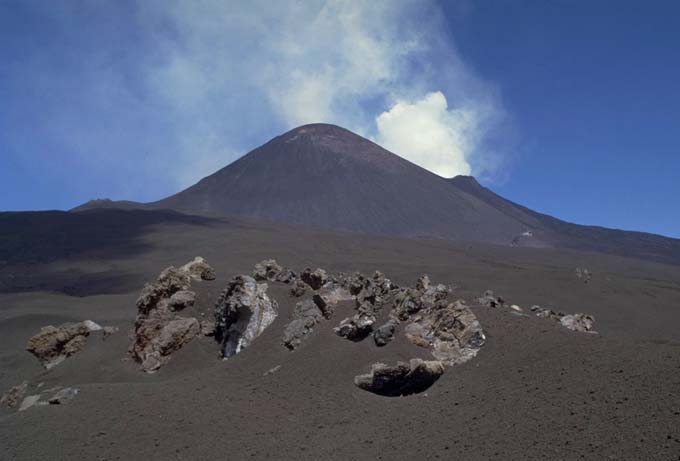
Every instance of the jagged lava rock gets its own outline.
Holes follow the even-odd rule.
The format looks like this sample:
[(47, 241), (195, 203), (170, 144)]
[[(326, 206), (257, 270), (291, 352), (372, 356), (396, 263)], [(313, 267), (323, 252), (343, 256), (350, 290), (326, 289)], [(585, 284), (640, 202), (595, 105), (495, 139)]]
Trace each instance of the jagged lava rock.
[(420, 359), (411, 359), (409, 363), (398, 362), (396, 366), (391, 366), (381, 363), (372, 364), (370, 373), (356, 376), (354, 382), (359, 388), (384, 396), (404, 396), (425, 391), (444, 373), (444, 365), (438, 361), (424, 361)]
[(323, 319), (323, 313), (318, 306), (313, 300), (304, 300), (297, 303), (294, 309), (293, 320), (285, 326), (282, 343), (289, 349), (293, 350), (299, 347), (304, 337), (310, 333), (315, 325)]
[(374, 331), (373, 336), (374, 341), (377, 346), (380, 347), (387, 345), (388, 343), (392, 341), (395, 331), (396, 327), (396, 323), (394, 320), (390, 320)]
[(573, 331), (591, 333), (596, 333), (593, 329), (595, 322), (595, 318), (591, 315), (578, 313), (574, 314), (564, 315), (560, 320), (561, 325)]
[(180, 317), (176, 312), (194, 305), (195, 293), (189, 290), (193, 281), (215, 280), (215, 273), (211, 266), (200, 256), (179, 268), (169, 267), (162, 271), (154, 283), (145, 285), (136, 303), (138, 311), (128, 355), (141, 364), (142, 371), (154, 372), (169, 360), (172, 354), (180, 349), (199, 334), (201, 329), (199, 321), (195, 318)]
[(238, 353), (249, 345), (274, 321), (278, 314), (278, 303), (266, 295), (267, 283), (258, 284), (253, 277), (238, 274), (229, 284), (217, 300), (215, 307), (215, 319), (216, 323), (215, 336), (220, 345), (223, 358), (227, 358)]
[(65, 323), (55, 327), (51, 325), (43, 327), (40, 332), (29, 339), (27, 346), (27, 350), (39, 359), (43, 366), (48, 369), (64, 361), (65, 359), (78, 352), (83, 348), (86, 342), (86, 338), (92, 330), (90, 329), (94, 324), (101, 329), (98, 325), (90, 321), (74, 323)]
[(313, 271), (308, 267), (301, 275), (301, 280), (311, 287), (313, 290), (317, 290), (323, 286), (328, 280), (328, 276), (327, 272), (323, 269), (319, 268)]
[(9, 408), (13, 408), (17, 406), (23, 398), (27, 391), (29, 382), (25, 381), (20, 384), (11, 388), (5, 393), (4, 393), (0, 399), (0, 404), (7, 406)]
[(481, 326), (473, 312), (461, 300), (448, 304), (439, 303), (426, 311), (421, 312), (419, 316), (413, 322), (406, 326), (405, 331), (407, 338), (413, 343), (422, 347), (430, 348), (433, 356), (447, 365), (451, 365), (464, 362), (474, 357), (485, 342), (485, 337)]

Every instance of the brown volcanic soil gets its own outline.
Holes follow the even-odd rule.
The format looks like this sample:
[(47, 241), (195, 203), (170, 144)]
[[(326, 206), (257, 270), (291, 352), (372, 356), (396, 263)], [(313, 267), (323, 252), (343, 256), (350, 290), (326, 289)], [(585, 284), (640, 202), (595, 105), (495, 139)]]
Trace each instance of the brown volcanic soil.
[[(680, 267), (587, 253), (422, 240), (370, 237), (249, 221), (210, 217), (157, 220), (154, 212), (108, 210), (85, 222), (59, 218), (66, 241), (41, 246), (44, 258), (31, 264), (8, 261), (0, 267), (0, 387), (4, 390), (26, 379), (51, 385), (76, 385), (82, 392), (67, 405), (32, 408), (19, 414), (0, 410), (0, 459), (146, 459), (257, 458), (287, 459), (554, 458), (676, 459), (680, 453)], [(197, 255), (205, 256), (218, 272), (217, 281), (198, 284), (198, 311), (210, 312), (216, 296), (233, 275), (250, 272), (257, 261), (271, 257), (296, 270), (320, 266), (332, 271), (383, 271), (398, 284), (411, 284), (424, 272), (434, 281), (458, 285), (453, 296), (471, 300), (487, 288), (526, 308), (535, 303), (567, 312), (594, 313), (599, 336), (573, 333), (548, 320), (512, 316), (507, 310), (474, 307), (487, 335), (487, 343), (473, 361), (449, 369), (427, 393), (401, 398), (380, 397), (354, 387), (352, 377), (367, 370), (374, 361), (392, 362), (429, 354), (399, 338), (378, 350), (369, 340), (355, 344), (335, 336), (331, 330), (352, 308), (343, 304), (332, 320), (320, 324), (298, 350), (289, 353), (279, 342), (294, 302), (283, 285), (270, 284), (269, 294), (278, 300), (281, 312), (275, 323), (244, 352), (225, 362), (217, 360), (217, 347), (209, 338), (192, 342), (155, 375), (145, 375), (124, 358), (135, 310), (134, 301), (144, 281), (153, 279), (164, 266), (182, 264)], [(105, 343), (93, 334), (85, 350), (47, 373), (24, 348), (26, 340), (43, 325), (87, 318), (122, 329)], [(27, 249), (41, 237), (27, 225), (11, 245)], [(101, 236), (114, 222), (128, 222), (127, 231), (102, 242)], [(574, 276), (575, 267), (586, 267), (595, 275), (587, 285)], [(78, 235), (78, 246), (69, 241), (69, 235)], [(67, 255), (59, 251), (65, 244), (72, 248)], [(278, 373), (262, 375), (279, 364)], [(22, 279), (20, 287), (6, 280)]]

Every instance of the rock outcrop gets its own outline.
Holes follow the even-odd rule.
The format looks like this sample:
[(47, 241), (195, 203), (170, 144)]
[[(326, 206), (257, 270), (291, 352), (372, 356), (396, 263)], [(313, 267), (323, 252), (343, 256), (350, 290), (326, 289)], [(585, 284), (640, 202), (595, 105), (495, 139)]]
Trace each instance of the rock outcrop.
[(375, 343), (378, 347), (382, 347), (386, 345), (392, 341), (396, 328), (397, 324), (394, 320), (390, 320), (384, 324), (380, 327), (375, 330), (373, 334), (373, 338)]
[(424, 361), (420, 359), (411, 359), (409, 363), (398, 362), (396, 366), (391, 366), (381, 363), (372, 364), (370, 373), (356, 376), (354, 382), (359, 388), (384, 396), (404, 396), (425, 391), (444, 373), (444, 365), (438, 361)]
[(282, 342), (284, 346), (291, 350), (298, 348), (305, 337), (312, 331), (313, 327), (323, 319), (323, 313), (314, 301), (309, 299), (298, 302), (295, 307), (293, 315), (293, 320), (285, 326)]
[(564, 315), (560, 320), (561, 325), (571, 330), (579, 332), (591, 333), (595, 333), (593, 329), (595, 322), (595, 318), (591, 315), (579, 313), (576, 314)]
[(42, 328), (39, 333), (30, 338), (27, 345), (27, 350), (39, 359), (42, 365), (47, 369), (54, 367), (82, 349), (86, 343), (86, 339), (92, 331), (95, 331), (103, 329), (98, 325), (91, 321), (85, 321), (76, 323), (65, 323), (58, 326), (49, 325)]
[(308, 267), (301, 275), (301, 280), (311, 287), (313, 290), (317, 290), (323, 286), (328, 280), (328, 276), (327, 272), (323, 269), (319, 268), (313, 271)]
[(391, 290), (395, 289), (391, 283), (381, 272), (376, 271), (372, 277), (366, 277), (358, 273), (353, 274), (346, 282), (349, 289), (350, 294), (355, 296), (355, 308), (356, 314), (341, 321), (340, 323), (334, 330), (337, 335), (353, 341), (361, 341), (373, 332), (373, 325), (376, 323), (378, 314), (391, 295)]
[(256, 264), (253, 273), (253, 278), (257, 281), (266, 281), (279, 282), (288, 284), (293, 283), (297, 280), (297, 275), (292, 271), (284, 268), (273, 259), (264, 260)]
[(495, 296), (493, 290), (487, 290), (481, 297), (477, 299), (478, 303), (484, 306), (493, 308), (498, 307), (503, 307), (505, 304), (505, 300), (499, 296)]
[(20, 384), (11, 388), (5, 393), (4, 393), (0, 399), (0, 404), (7, 406), (9, 408), (15, 408), (23, 399), (27, 391), (29, 382), (25, 381)]
[[(324, 319), (330, 319), (338, 302), (351, 300), (355, 297), (338, 281), (329, 279), (325, 270), (321, 269), (312, 272), (308, 269), (303, 274), (303, 278), (307, 281), (302, 284), (311, 287), (318, 286), (311, 299), (302, 300), (296, 304), (293, 314), (293, 319), (285, 328), (282, 342), (288, 349), (293, 350), (299, 347), (304, 338), (312, 332), (314, 326)], [(307, 290), (303, 287), (302, 294)], [(297, 281), (295, 288), (299, 286)], [(291, 293), (295, 296), (298, 293)]]
[(440, 301), (426, 310), (420, 312), (405, 329), (406, 337), (413, 343), (419, 346), (429, 348), (435, 358), (447, 365), (462, 363), (474, 357), (485, 342), (485, 337), (480, 324), (472, 311), (461, 300), (448, 304)]
[(141, 364), (142, 371), (155, 372), (170, 359), (173, 353), (179, 350), (198, 335), (202, 329), (198, 320), (192, 317), (186, 318), (180, 316), (176, 313), (194, 305), (195, 293), (189, 290), (193, 281), (215, 280), (215, 272), (203, 258), (198, 257), (179, 268), (169, 267), (163, 270), (155, 282), (145, 286), (136, 302), (138, 313), (135, 323), (129, 354), (133, 359)]
[(274, 321), (278, 314), (278, 303), (266, 295), (267, 283), (258, 284), (253, 277), (242, 275), (234, 277), (218, 299), (215, 306), (215, 338), (220, 345), (222, 357), (226, 359), (238, 353), (249, 345)]

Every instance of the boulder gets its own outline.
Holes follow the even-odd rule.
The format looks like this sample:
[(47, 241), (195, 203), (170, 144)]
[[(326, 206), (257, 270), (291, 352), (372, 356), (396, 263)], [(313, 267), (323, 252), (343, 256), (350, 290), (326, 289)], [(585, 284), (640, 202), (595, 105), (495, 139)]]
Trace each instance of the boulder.
[(578, 313), (576, 314), (564, 315), (560, 320), (561, 325), (571, 330), (579, 332), (595, 333), (593, 330), (595, 319), (592, 315)]
[(140, 363), (142, 371), (155, 372), (171, 358), (173, 354), (201, 333), (201, 326), (197, 318), (180, 316), (176, 313), (195, 304), (195, 293), (189, 290), (193, 281), (215, 280), (215, 272), (202, 257), (197, 257), (179, 268), (169, 267), (162, 271), (154, 283), (145, 285), (136, 303), (138, 312), (128, 353), (136, 362)]
[(48, 403), (52, 405), (57, 405), (66, 403), (69, 401), (74, 399), (79, 393), (79, 389), (71, 387), (67, 387), (62, 389), (55, 393), (52, 397), (48, 399)]
[(321, 311), (325, 318), (329, 319), (333, 313), (335, 305), (339, 302), (344, 301), (349, 301), (354, 298), (349, 291), (345, 288), (332, 282), (329, 282), (321, 288), (314, 294), (313, 299), (314, 302)]
[(290, 295), (294, 297), (300, 297), (304, 295), (306, 293), (308, 286), (306, 283), (300, 280), (296, 280), (298, 281), (295, 281), (290, 289)]
[(505, 300), (499, 296), (495, 296), (493, 290), (486, 290), (482, 296), (477, 299), (478, 303), (484, 306), (489, 307), (501, 307), (505, 304)]
[(474, 357), (485, 342), (485, 337), (480, 324), (472, 311), (461, 300), (449, 304), (439, 303), (425, 311), (421, 312), (405, 329), (406, 336), (413, 344), (430, 349), (433, 356), (447, 365), (462, 363)]
[(31, 395), (24, 398), (21, 403), (18, 409), (19, 412), (24, 411), (31, 407), (32, 407), (39, 404), (44, 404), (44, 402), (40, 402), (40, 397), (42, 397), (38, 394), (36, 395)]
[(253, 273), (253, 278), (257, 281), (275, 281), (277, 277), (280, 273), (284, 271), (284, 268), (273, 259), (268, 259), (256, 264)]
[(42, 328), (39, 333), (30, 338), (27, 345), (27, 350), (39, 359), (43, 366), (47, 369), (51, 368), (64, 361), (65, 359), (78, 352), (83, 348), (86, 342), (86, 337), (90, 334), (91, 330), (85, 322), (77, 323), (65, 323), (55, 327), (51, 325)]
[(168, 305), (171, 310), (175, 311), (179, 311), (194, 306), (196, 296), (195, 292), (187, 290), (180, 290), (172, 295), (169, 300)]
[(29, 382), (25, 381), (20, 384), (11, 388), (5, 393), (4, 393), (0, 399), (0, 404), (7, 406), (9, 408), (13, 408), (17, 406), (23, 399), (27, 391)]
[(283, 270), (283, 267), (277, 263), (277, 261), (273, 259), (268, 259), (256, 264), (253, 273), (253, 278), (257, 281), (274, 281), (275, 277)]
[(533, 305), (530, 309), (537, 317), (542, 318), (547, 318), (559, 321), (565, 314), (551, 310), (552, 309), (544, 308), (537, 305)]
[(211, 281), (215, 280), (216, 276), (214, 269), (210, 266), (204, 258), (200, 257), (195, 257), (193, 261), (191, 261), (179, 268), (179, 271), (188, 274), (191, 279), (195, 281)]
[(349, 340), (357, 342), (363, 340), (372, 332), (374, 323), (376, 322), (375, 316), (368, 314), (357, 314), (352, 317), (342, 320), (338, 326), (334, 328), (334, 331), (338, 336), (343, 337)]
[(380, 347), (387, 345), (393, 338), (395, 332), (396, 326), (396, 321), (390, 320), (374, 331), (373, 336), (374, 341), (377, 346)]
[(301, 275), (301, 280), (311, 287), (313, 290), (317, 290), (327, 283), (328, 279), (328, 275), (325, 270), (318, 268), (313, 271), (308, 267)]
[(106, 340), (107, 338), (116, 333), (119, 331), (118, 327), (110, 326), (104, 326), (102, 330), (103, 334), (102, 335), (102, 340)]
[(422, 392), (426, 390), (437, 381), (444, 371), (444, 365), (438, 361), (424, 361), (420, 359), (411, 359), (409, 363), (398, 362), (396, 366), (391, 366), (381, 363), (372, 364), (370, 373), (356, 376), (354, 382), (359, 388), (384, 396), (404, 396)]
[(323, 319), (323, 314), (316, 303), (311, 300), (304, 300), (297, 303), (294, 309), (293, 316), (293, 320), (285, 326), (282, 342), (284, 346), (291, 350), (298, 348), (305, 336), (312, 332), (314, 326)]
[(274, 321), (278, 314), (278, 303), (266, 295), (267, 283), (258, 284), (253, 277), (240, 275), (233, 278), (227, 287), (219, 297), (215, 306), (215, 319), (216, 323), (215, 336), (220, 345), (222, 355), (225, 359), (238, 353), (248, 346)]

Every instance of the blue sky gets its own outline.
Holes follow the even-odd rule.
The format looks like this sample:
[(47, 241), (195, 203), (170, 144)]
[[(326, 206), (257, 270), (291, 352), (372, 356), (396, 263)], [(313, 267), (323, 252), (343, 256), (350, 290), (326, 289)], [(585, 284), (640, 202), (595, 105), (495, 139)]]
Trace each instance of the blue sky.
[(466, 2), (390, 1), (227, 2), (217, 1), (64, 1), (0, 0), (0, 210), (67, 209), (96, 196), (146, 201), (168, 195), (227, 164), (273, 136), (303, 123), (322, 121), (340, 124), (439, 174), (472, 173), (497, 192), (526, 206), (575, 222), (680, 236), (680, 141), (680, 31), (677, 27), (680, 6), (677, 2), (493, 1)]

